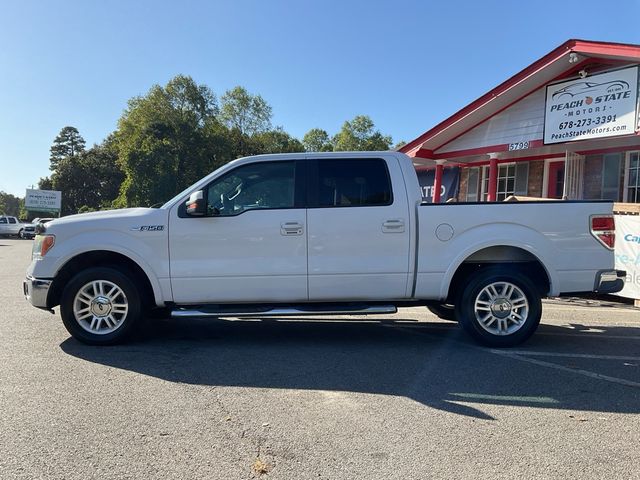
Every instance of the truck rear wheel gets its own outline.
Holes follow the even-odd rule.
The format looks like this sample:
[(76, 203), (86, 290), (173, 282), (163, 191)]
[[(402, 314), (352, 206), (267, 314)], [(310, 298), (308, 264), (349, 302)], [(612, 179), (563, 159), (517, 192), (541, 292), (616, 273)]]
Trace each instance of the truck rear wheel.
[(503, 267), (494, 266), (481, 269), (467, 281), (456, 305), (456, 316), (465, 331), (482, 344), (493, 347), (509, 347), (517, 345), (528, 339), (536, 330), (540, 321), (542, 309), (540, 292), (526, 276), (517, 271), (507, 270)]
[(141, 301), (139, 292), (134, 283), (121, 271), (106, 267), (97, 267), (85, 270), (74, 276), (64, 289), (61, 300), (61, 314), (64, 325), (72, 336), (81, 342), (92, 345), (108, 345), (120, 343), (128, 337), (140, 322), (141, 312)]

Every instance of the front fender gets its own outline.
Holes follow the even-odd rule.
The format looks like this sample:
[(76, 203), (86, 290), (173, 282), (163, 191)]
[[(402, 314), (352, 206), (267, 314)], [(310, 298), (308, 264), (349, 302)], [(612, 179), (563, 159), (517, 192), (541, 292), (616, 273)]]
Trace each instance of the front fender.
[(135, 262), (145, 273), (151, 284), (157, 305), (171, 300), (170, 289), (162, 286), (162, 279), (169, 279), (169, 265), (166, 232), (135, 232), (131, 234), (110, 230), (92, 230), (87, 232), (83, 232), (60, 240), (56, 236), (56, 243), (43, 259), (36, 262), (33, 268), (33, 275), (42, 278), (54, 278), (69, 261), (81, 254), (94, 251), (108, 251), (120, 254)]

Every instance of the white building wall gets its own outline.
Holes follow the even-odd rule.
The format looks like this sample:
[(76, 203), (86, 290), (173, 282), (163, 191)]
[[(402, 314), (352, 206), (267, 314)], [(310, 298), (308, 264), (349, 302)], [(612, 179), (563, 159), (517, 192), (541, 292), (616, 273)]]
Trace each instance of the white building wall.
[(542, 139), (543, 135), (545, 97), (545, 89), (544, 87), (531, 94), (447, 144), (434, 152), (441, 153), (463, 150)]

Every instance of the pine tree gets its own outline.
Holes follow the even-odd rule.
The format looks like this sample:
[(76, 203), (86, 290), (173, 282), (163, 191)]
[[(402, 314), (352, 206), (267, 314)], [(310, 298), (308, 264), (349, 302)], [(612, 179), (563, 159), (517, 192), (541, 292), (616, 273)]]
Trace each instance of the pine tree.
[(54, 140), (53, 144), (50, 150), (50, 170), (55, 171), (60, 161), (61, 160), (68, 157), (73, 157), (80, 153), (84, 152), (85, 148), (85, 141), (76, 128), (71, 126), (65, 126)]

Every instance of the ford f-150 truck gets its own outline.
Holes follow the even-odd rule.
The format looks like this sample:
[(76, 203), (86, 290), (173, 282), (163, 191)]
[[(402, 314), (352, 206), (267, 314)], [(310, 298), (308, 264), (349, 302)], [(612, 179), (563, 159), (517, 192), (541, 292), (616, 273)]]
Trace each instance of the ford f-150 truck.
[(622, 289), (624, 272), (614, 270), (614, 222), (611, 202), (579, 202), (559, 201), (510, 203), (424, 204), (412, 159), (398, 152), (359, 152), (349, 153), (263, 155), (235, 160), (215, 171), (157, 209), (137, 208), (81, 214), (57, 219), (39, 228), (24, 286), (25, 296), (34, 306), (50, 310), (59, 304), (64, 325), (75, 338), (88, 344), (111, 344), (123, 340), (139, 325), (144, 314), (155, 307), (176, 317), (222, 317), (394, 313), (398, 307), (424, 305), (443, 316), (452, 316), (479, 342), (493, 346), (512, 346), (524, 341), (536, 330), (541, 317), (541, 297), (590, 292), (614, 292)]

